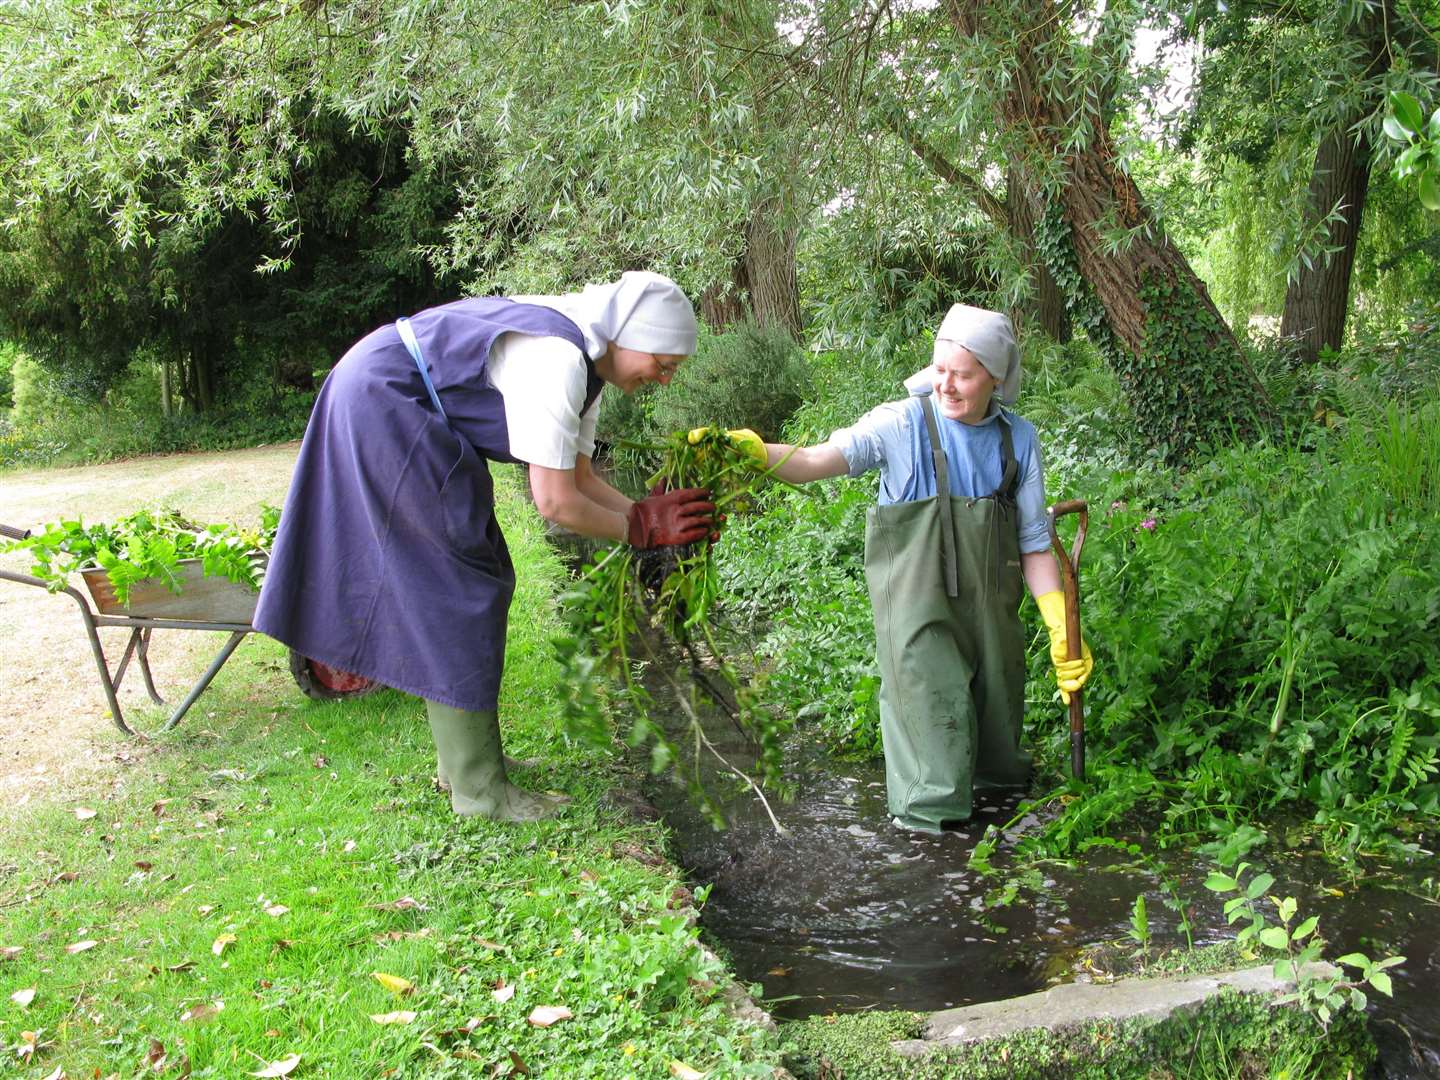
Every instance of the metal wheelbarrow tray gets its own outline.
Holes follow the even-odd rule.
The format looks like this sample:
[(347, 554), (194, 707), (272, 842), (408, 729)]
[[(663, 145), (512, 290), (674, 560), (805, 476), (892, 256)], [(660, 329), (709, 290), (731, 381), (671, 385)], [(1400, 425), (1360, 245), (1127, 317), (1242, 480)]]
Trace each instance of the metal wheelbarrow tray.
[[(69, 585), (57, 591), (71, 597), (79, 607), (114, 724), (125, 734), (141, 735), (125, 721), (117, 693), (133, 658), (138, 663), (149, 697), (157, 706), (166, 704), (155, 688), (147, 654), (154, 630), (189, 630), (225, 632), (229, 635), (219, 652), (160, 730), (172, 731), (206, 689), (246, 635), (254, 631), (252, 624), (259, 594), (245, 585), (204, 573), (201, 559), (188, 559), (178, 563), (179, 593), (174, 592), (161, 580), (153, 577), (132, 584), (127, 602), (121, 605), (105, 570), (100, 567), (78, 571), (90, 596)], [(375, 682), (313, 662), (291, 650), (290, 665), (292, 675), (306, 696), (322, 699), (362, 696), (381, 687)], [(123, 627), (131, 630), (123, 655), (112, 673), (99, 634), (99, 627)], [(0, 579), (50, 590), (46, 582), (31, 575), (0, 569)], [(22, 540), (27, 533), (0, 525), (0, 534)]]

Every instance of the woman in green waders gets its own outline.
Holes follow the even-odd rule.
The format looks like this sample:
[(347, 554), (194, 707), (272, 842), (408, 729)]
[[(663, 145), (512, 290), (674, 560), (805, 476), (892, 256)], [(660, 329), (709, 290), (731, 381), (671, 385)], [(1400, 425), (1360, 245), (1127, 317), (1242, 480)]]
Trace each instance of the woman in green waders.
[(1017, 787), (1029, 781), (1030, 759), (1019, 747), (1026, 665), (1019, 614), (1022, 578), (1034, 596), (1048, 629), (1058, 686), (1065, 700), (1088, 680), (1093, 663), (1087, 646), (1080, 660), (1067, 661), (1064, 604), (1058, 568), (1050, 552), (1040, 449), (1033, 425), (1001, 406), (1015, 401), (1020, 381), (1020, 357), (1010, 320), (1004, 314), (956, 304), (938, 329), (932, 365), (905, 382), (909, 398), (881, 405), (821, 445), (804, 448), (764, 443), (748, 429), (730, 433), (755, 459), (795, 484), (881, 468), (880, 500), (868, 513), (865, 560), (881, 674), (880, 713), (890, 811), (899, 827), (930, 832), (970, 819), (975, 789)]

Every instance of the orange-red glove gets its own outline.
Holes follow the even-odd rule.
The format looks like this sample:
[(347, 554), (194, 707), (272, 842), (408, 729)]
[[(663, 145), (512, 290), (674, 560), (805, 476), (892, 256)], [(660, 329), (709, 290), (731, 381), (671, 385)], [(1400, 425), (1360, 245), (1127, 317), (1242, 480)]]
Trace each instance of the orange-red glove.
[(638, 549), (648, 549), (661, 546), (694, 543), (710, 535), (715, 507), (706, 489), (688, 488), (651, 494), (633, 504), (628, 515), (627, 542)]

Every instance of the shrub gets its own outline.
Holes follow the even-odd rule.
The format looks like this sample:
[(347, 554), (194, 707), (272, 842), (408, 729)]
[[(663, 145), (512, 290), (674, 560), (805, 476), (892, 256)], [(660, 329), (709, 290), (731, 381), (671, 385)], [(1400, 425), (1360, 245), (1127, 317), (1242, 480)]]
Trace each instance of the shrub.
[(651, 422), (653, 431), (668, 432), (704, 425), (752, 428), (769, 441), (777, 440), (785, 422), (811, 393), (812, 384), (804, 353), (782, 329), (762, 327), (749, 321), (723, 334), (702, 333), (697, 352), (682, 367), (668, 388), (654, 394)]

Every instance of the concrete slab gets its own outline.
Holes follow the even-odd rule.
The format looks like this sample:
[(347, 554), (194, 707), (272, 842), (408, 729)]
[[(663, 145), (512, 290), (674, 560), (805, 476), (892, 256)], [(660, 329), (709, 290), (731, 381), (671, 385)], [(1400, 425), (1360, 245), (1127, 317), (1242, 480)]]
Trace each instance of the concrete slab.
[[(1098, 1021), (1138, 1020), (1148, 1023), (1162, 1023), (1178, 1012), (1191, 1010), (1226, 989), (1245, 994), (1275, 996), (1291, 991), (1293, 983), (1275, 978), (1269, 965), (1223, 973), (1128, 979), (1108, 984), (1082, 983), (1063, 984), (1031, 995), (936, 1012), (930, 1017), (923, 1038), (891, 1043), (896, 1052), (909, 1056), (921, 1056), (939, 1047), (964, 1045), (1004, 1038), (1025, 1030), (1041, 1029), (1056, 1032)], [(1326, 976), (1335, 973), (1330, 964), (1308, 966), (1307, 971)]]

